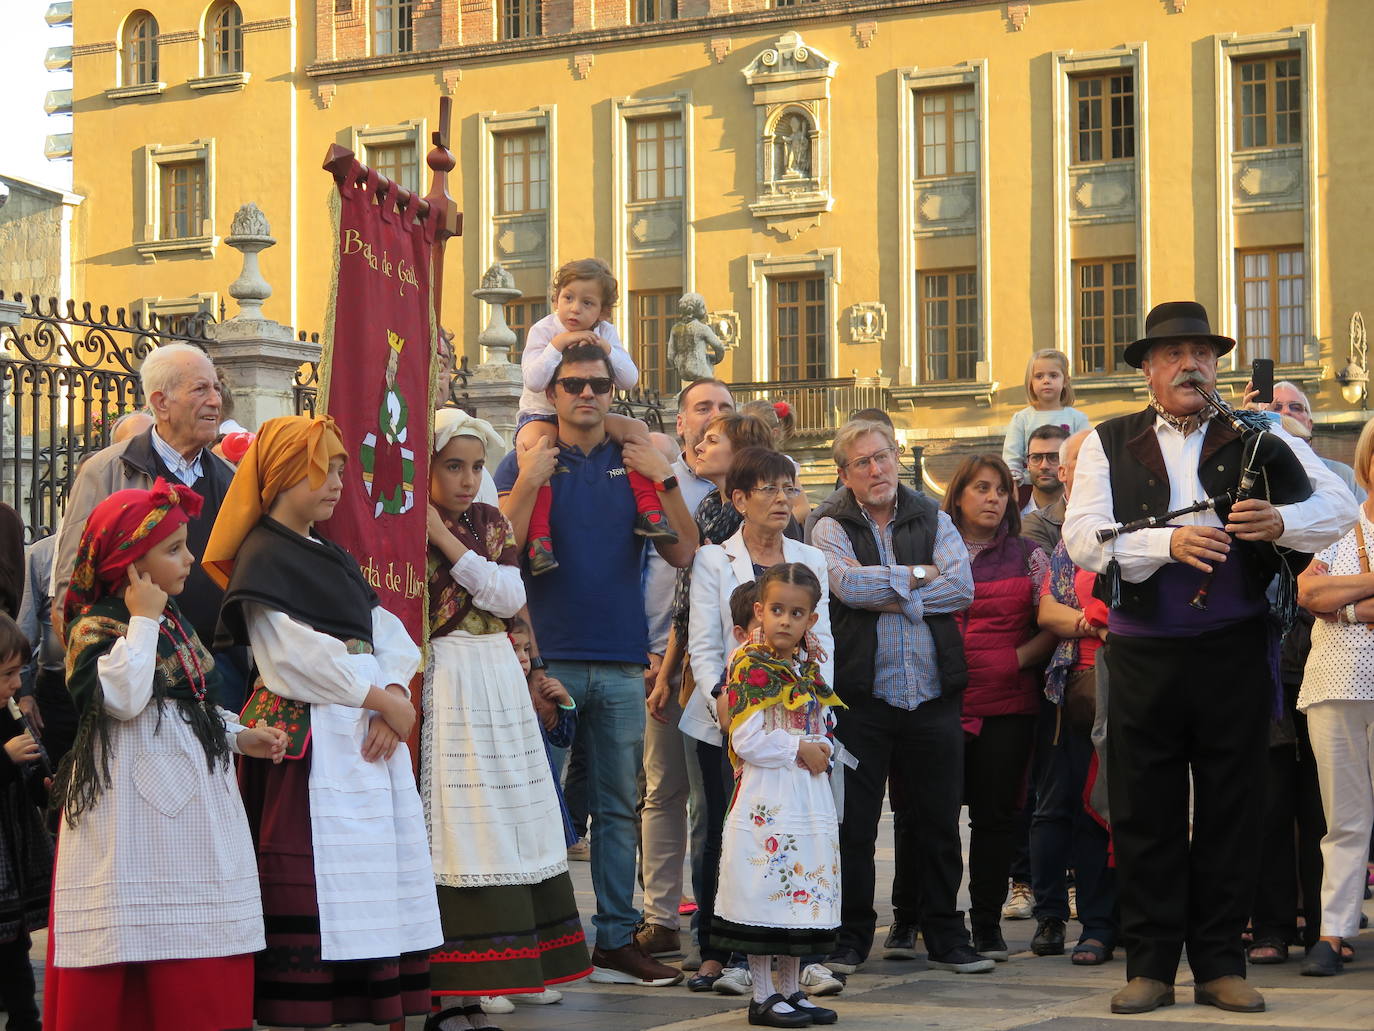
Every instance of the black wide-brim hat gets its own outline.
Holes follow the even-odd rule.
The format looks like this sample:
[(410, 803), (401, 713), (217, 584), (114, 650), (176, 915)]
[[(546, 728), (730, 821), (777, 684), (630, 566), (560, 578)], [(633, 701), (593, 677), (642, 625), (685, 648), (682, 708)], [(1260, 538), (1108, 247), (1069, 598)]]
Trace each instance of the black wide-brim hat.
[(1213, 345), (1219, 357), (1228, 353), (1235, 347), (1235, 340), (1212, 332), (1206, 309), (1199, 303), (1192, 301), (1162, 302), (1150, 311), (1146, 320), (1146, 335), (1128, 346), (1124, 352), (1124, 360), (1132, 367), (1139, 368), (1153, 346), (1159, 343), (1181, 339), (1206, 340)]

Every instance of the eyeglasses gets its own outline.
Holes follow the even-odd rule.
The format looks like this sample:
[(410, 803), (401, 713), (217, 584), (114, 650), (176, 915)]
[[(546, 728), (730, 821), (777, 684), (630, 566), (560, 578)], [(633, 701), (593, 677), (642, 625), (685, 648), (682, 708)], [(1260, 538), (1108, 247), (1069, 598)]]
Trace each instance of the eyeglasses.
[(775, 500), (780, 496), (784, 496), (790, 500), (797, 498), (802, 494), (802, 490), (794, 485), (765, 484), (748, 489), (750, 493), (761, 494), (770, 500)]
[(850, 460), (842, 467), (862, 473), (866, 473), (876, 465), (886, 466), (890, 463), (895, 463), (899, 448), (895, 446), (889, 446), (869, 455)]
[(603, 395), (611, 392), (613, 385), (612, 379), (608, 377), (562, 377), (555, 381), (567, 394), (574, 396), (581, 395), (589, 385), (595, 395)]
[(1028, 453), (1027, 460), (1028, 465), (1046, 464), (1047, 465), (1058, 465), (1060, 460), (1059, 456), (1057, 452), (1051, 452), (1047, 453)]
[(1309, 409), (1307, 405), (1301, 402), (1296, 401), (1290, 402), (1274, 401), (1269, 404), (1269, 410), (1275, 412), (1281, 413), (1286, 412), (1296, 415), (1305, 415), (1309, 414)]

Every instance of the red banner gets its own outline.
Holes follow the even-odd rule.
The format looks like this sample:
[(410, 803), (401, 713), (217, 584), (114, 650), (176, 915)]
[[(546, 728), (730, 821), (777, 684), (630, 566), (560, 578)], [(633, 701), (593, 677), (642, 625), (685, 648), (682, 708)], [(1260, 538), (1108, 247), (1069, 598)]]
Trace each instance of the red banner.
[(431, 373), (436, 326), (431, 303), (430, 255), (433, 242), (432, 220), (418, 218), (419, 198), (411, 195), (405, 208), (397, 209), (395, 187), (379, 198), (375, 171), (363, 178), (356, 161), (343, 177), (331, 202), (336, 214), (336, 250), (334, 283), (321, 362), (320, 411), (330, 413), (339, 425), (349, 455), (340, 502), (321, 532), (353, 554), (385, 607), (403, 621), (416, 643), (425, 641), (428, 472), (432, 428)]

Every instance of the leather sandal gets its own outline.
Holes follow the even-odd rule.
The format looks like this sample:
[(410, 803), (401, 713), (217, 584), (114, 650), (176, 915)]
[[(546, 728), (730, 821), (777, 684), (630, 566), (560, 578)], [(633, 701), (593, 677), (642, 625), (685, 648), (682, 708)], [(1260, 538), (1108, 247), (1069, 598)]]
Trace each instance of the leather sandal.
[(719, 980), (723, 973), (711, 974), (696, 974), (687, 981), (687, 988), (692, 992), (704, 992), (711, 991), (717, 981)]
[[(1072, 965), (1090, 966), (1101, 965), (1113, 959), (1114, 955), (1114, 947), (1109, 946), (1091, 939), (1078, 942), (1071, 948), (1071, 961)], [(1091, 957), (1086, 959), (1080, 958), (1080, 954), (1086, 954)]]
[[(1248, 962), (1254, 965), (1282, 964), (1289, 959), (1289, 946), (1283, 939), (1273, 936), (1265, 936), (1254, 941), (1246, 947), (1246, 951)], [(1257, 950), (1273, 950), (1274, 955), (1257, 955)]]

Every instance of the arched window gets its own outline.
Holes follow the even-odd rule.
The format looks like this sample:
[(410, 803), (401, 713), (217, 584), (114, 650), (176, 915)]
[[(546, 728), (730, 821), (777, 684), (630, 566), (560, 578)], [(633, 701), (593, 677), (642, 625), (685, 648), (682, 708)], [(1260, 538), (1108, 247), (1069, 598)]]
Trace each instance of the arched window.
[(240, 8), (233, 0), (229, 0), (213, 7), (207, 20), (206, 35), (205, 74), (211, 76), (243, 72), (243, 20)]
[(158, 58), (158, 26), (155, 18), (148, 11), (135, 11), (125, 22), (122, 44), (123, 86), (138, 85), (157, 82), (159, 73)]

